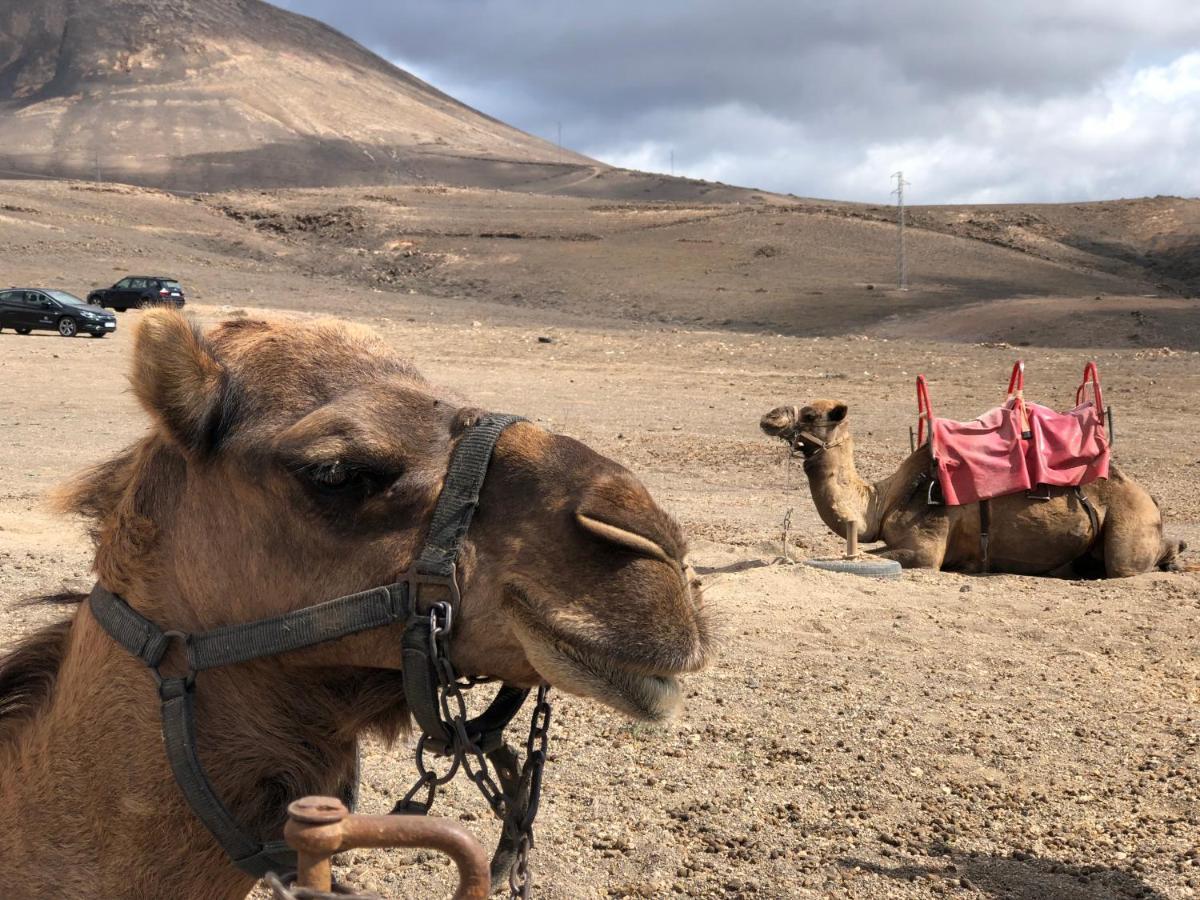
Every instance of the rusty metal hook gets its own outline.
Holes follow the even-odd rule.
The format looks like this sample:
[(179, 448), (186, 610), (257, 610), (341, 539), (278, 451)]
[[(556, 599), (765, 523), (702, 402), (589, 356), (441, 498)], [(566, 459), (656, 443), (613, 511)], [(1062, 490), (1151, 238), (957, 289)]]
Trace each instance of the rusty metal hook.
[(486, 900), (490, 886), (489, 864), (483, 849), (471, 834), (457, 822), (417, 815), (353, 815), (338, 798), (311, 796), (292, 802), (288, 808), (289, 819), (284, 832), (287, 843), (298, 852), (299, 861), (296, 886), (326, 892), (332, 889), (331, 857), (337, 852), (358, 848), (391, 848), (410, 847), (436, 850), (451, 858), (458, 868), (459, 883), (453, 900)]

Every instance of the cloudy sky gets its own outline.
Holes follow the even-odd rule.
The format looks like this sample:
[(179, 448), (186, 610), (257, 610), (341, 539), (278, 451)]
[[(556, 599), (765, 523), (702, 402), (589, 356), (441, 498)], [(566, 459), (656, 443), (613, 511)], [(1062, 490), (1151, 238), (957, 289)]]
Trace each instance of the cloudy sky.
[(560, 121), (564, 145), (613, 164), (668, 172), (673, 150), (675, 173), (803, 195), (876, 202), (889, 200), (889, 174), (903, 168), (913, 202), (1059, 201), (1164, 194), (1200, 195), (1200, 2), (1194, 0), (595, 0), (275, 0), (279, 5), (326, 21), (397, 64), (484, 112), (554, 141)]

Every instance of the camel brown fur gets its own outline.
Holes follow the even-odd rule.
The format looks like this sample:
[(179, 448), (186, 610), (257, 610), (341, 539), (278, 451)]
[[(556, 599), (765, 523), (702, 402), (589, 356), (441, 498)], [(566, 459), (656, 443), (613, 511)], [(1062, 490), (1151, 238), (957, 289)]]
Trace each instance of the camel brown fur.
[[(370, 333), (331, 323), (228, 322), (203, 335), (175, 312), (147, 312), (135, 340), (132, 388), (154, 422), (150, 432), (118, 457), (91, 470), (64, 494), (63, 505), (91, 522), (98, 580), (164, 629), (193, 632), (267, 617), (398, 580), (419, 550), (456, 441), (478, 414), (435, 389)], [(676, 674), (701, 668), (709, 653), (709, 627), (688, 569), (682, 532), (627, 470), (569, 438), (520, 422), (502, 434), (458, 565), (462, 594), (451, 642), (453, 662), (463, 675), (488, 675), (522, 687), (547, 682), (641, 718), (664, 718), (680, 702)], [(150, 672), (106, 634), (83, 604), (70, 621), (33, 634), (0, 664), (0, 852), (8, 898), (236, 898), (249, 892), (253, 881), (233, 866), (183, 800), (164, 755), (157, 690)], [(199, 674), (197, 692), (198, 751), (218, 793), (243, 828), (260, 840), (279, 837), (288, 801), (306, 794), (336, 794), (353, 770), (356, 736), (370, 731), (390, 739), (408, 726), (402, 691), (400, 626), (371, 630), (318, 647)]]
[[(844, 538), (850, 522), (856, 522), (861, 542), (885, 542), (879, 555), (899, 561), (905, 568), (927, 568), (973, 572), (983, 571), (980, 505), (930, 505), (922, 477), (933, 470), (928, 442), (910, 455), (893, 475), (869, 484), (856, 471), (847, 404), (818, 399), (805, 407), (779, 406), (762, 417), (759, 428), (769, 436), (781, 438), (804, 457), (804, 469), (818, 513), (827, 526)], [(988, 570), (1027, 575), (1102, 575), (1119, 578), (1158, 569), (1177, 569), (1184, 542), (1163, 537), (1161, 512), (1150, 494), (1113, 464), (1108, 478), (1081, 488), (1099, 516), (1099, 534), (1094, 534), (1088, 513), (1070, 488), (1050, 488), (1050, 500), (1038, 500), (1021, 493), (992, 498)]]

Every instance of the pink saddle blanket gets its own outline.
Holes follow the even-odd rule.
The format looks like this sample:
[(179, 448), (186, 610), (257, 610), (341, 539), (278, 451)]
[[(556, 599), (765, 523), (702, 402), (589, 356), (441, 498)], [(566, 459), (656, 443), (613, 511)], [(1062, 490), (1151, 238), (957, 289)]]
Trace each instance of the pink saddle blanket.
[[(1023, 400), (1023, 366), (1019, 362), (1015, 368), (1008, 401), (968, 423), (934, 417), (930, 411), (927, 390), (922, 378), (918, 383), (919, 406), (924, 420), (930, 423), (931, 450), (944, 500), (948, 505), (962, 505), (1021, 491), (1028, 491), (1039, 485), (1077, 486), (1108, 476), (1110, 451), (1103, 419), (1099, 382), (1094, 365), (1089, 363), (1073, 409), (1062, 412)], [(1090, 383), (1095, 389), (1094, 399), (1082, 401), (1084, 390)]]

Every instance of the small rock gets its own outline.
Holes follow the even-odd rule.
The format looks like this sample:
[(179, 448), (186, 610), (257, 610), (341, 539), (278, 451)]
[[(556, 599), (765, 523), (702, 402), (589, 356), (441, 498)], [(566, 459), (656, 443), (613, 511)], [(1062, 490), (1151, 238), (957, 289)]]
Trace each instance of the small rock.
[(537, 339), (538, 343), (546, 344), (550, 344), (554, 342), (554, 339), (548, 336), (539, 336)]

